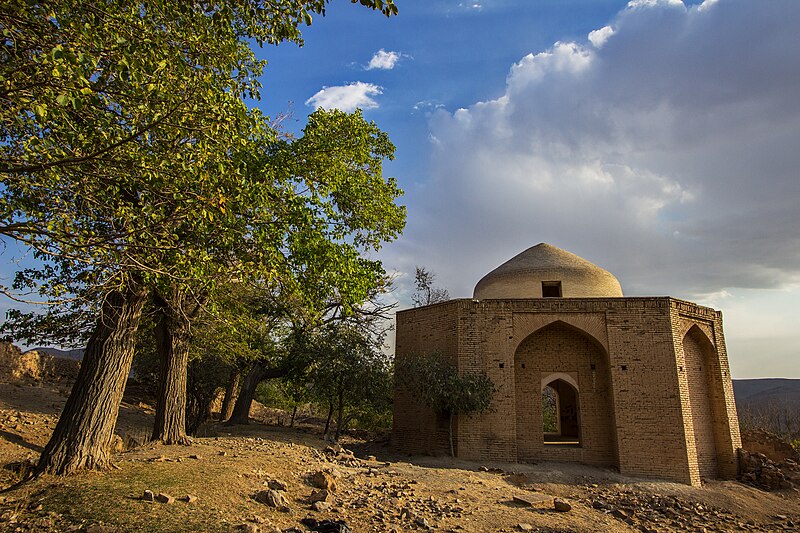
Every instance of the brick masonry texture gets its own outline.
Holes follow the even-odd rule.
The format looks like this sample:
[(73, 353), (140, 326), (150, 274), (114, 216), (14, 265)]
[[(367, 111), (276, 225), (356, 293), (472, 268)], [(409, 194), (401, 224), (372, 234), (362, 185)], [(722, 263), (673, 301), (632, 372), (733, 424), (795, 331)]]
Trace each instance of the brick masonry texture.
[[(464, 459), (510, 461), (564, 461), (614, 467), (624, 474), (653, 477), (696, 485), (704, 478), (733, 478), (736, 474), (735, 450), (741, 445), (720, 312), (669, 297), (637, 298), (545, 298), (502, 300), (455, 300), (397, 313), (396, 358), (439, 352), (449, 358), (462, 373), (485, 372), (497, 386), (491, 410), (483, 414), (456, 417), (454, 436), (457, 456)], [(448, 454), (447, 418), (418, 403), (398, 384), (395, 391), (393, 444), (406, 453)], [(561, 386), (577, 388), (579, 445), (545, 443), (542, 419), (541, 388), (559, 378)]]

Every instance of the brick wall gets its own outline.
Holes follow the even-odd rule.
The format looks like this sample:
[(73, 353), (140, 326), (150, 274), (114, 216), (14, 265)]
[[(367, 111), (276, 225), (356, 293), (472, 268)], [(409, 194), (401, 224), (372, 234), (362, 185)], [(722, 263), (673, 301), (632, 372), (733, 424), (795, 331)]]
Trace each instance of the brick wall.
[[(458, 300), (397, 313), (396, 357), (427, 354), (439, 352), (456, 364), (457, 344)], [(428, 408), (414, 401), (404, 387), (395, 379), (394, 410), (392, 441), (395, 447), (408, 453), (438, 455), (449, 454), (449, 434), (447, 422)]]
[[(718, 475), (729, 478), (735, 475), (735, 451), (740, 442), (719, 312), (667, 297), (661, 298), (560, 298), (513, 300), (457, 300), (398, 313), (396, 357), (439, 351), (456, 362), (461, 372), (485, 371), (498, 388), (490, 412), (458, 419), (456, 427), (457, 456), (477, 460), (519, 460), (540, 459), (573, 461), (618, 466), (621, 473), (656, 477), (692, 484), (699, 483), (701, 475), (714, 475), (709, 457), (715, 457)], [(540, 395), (542, 377), (555, 371), (569, 375), (578, 384), (581, 425), (581, 445), (572, 449), (543, 444)], [(446, 437), (434, 414), (416, 404), (398, 387), (395, 400), (394, 444), (411, 453), (441, 453), (447, 450)], [(684, 352), (684, 336), (693, 323), (703, 336), (711, 335), (712, 350), (688, 344), (688, 357)], [(714, 438), (701, 442), (700, 462), (694, 433), (708, 434), (708, 423)], [(685, 371), (697, 365), (698, 357), (704, 361), (700, 374)], [(697, 430), (692, 416), (693, 406), (698, 412), (697, 421), (705, 430)]]
[[(516, 379), (518, 458), (522, 460), (557, 460), (562, 459), (606, 466), (616, 465), (615, 450), (615, 432), (611, 416), (611, 388), (607, 357), (600, 347), (587, 336), (561, 322), (557, 322), (541, 329), (524, 340), (517, 350), (514, 370)], [(578, 386), (580, 448), (573, 449), (558, 445), (545, 445), (542, 424), (541, 397), (542, 380), (555, 373), (563, 373), (571, 376)]]
[(693, 328), (684, 337), (682, 341), (682, 347), (685, 359), (685, 368), (689, 391), (689, 401), (699, 475), (703, 478), (717, 478), (719, 473), (714, 434), (714, 415), (709, 390), (711, 377), (709, 368), (710, 364), (709, 356), (713, 356), (713, 348), (708, 340), (703, 338), (697, 327)]
[[(702, 477), (721, 477), (727, 479), (735, 477), (737, 473), (736, 450), (741, 447), (738, 422), (722, 326), (722, 315), (718, 311), (680, 300), (672, 300), (672, 319), (679, 370), (685, 365), (684, 380), (689, 388), (691, 383), (699, 383), (698, 389), (705, 389), (701, 398), (695, 399), (698, 390), (690, 390), (684, 400), (684, 415), (687, 427), (692, 427), (687, 436), (689, 462), (695, 484)], [(699, 377), (688, 372), (693, 368), (700, 368), (703, 376)], [(715, 467), (709, 457), (713, 446)]]

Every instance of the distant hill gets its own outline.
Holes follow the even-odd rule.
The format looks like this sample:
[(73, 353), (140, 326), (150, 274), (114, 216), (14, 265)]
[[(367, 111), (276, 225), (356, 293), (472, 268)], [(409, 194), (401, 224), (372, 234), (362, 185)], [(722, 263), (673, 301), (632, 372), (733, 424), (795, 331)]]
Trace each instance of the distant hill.
[(774, 378), (764, 379), (738, 379), (733, 380), (734, 395), (738, 406), (748, 405), (757, 408), (772, 403), (787, 405), (797, 405), (800, 409), (800, 379)]
[(80, 348), (69, 350), (64, 350), (48, 347), (37, 347), (27, 351), (36, 351), (46, 353), (55, 357), (67, 359), (80, 361), (83, 359), (84, 349)]

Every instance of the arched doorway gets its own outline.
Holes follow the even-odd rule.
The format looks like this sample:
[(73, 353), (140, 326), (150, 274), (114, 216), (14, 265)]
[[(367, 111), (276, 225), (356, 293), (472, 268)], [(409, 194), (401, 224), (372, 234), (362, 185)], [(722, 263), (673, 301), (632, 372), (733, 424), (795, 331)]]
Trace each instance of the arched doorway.
[(711, 342), (698, 326), (692, 326), (684, 337), (682, 343), (685, 360), (687, 381), (692, 419), (692, 426), (700, 476), (704, 478), (719, 478), (719, 468), (717, 454), (717, 441), (715, 422), (721, 415), (713, 400), (713, 389), (715, 385), (713, 378), (712, 362), (717, 359)]
[[(557, 460), (582, 462), (607, 466), (617, 465), (609, 365), (605, 351), (596, 340), (585, 332), (570, 325), (557, 321), (538, 330), (527, 337), (519, 346), (515, 354), (515, 384), (517, 451), (519, 460)], [(550, 431), (545, 430), (545, 405), (542, 392), (550, 396), (555, 404), (557, 415), (555, 425), (551, 424)]]
[(556, 377), (552, 377), (543, 384), (541, 393), (542, 401), (543, 440), (545, 445), (580, 446), (580, 414), (578, 389), (567, 380)]

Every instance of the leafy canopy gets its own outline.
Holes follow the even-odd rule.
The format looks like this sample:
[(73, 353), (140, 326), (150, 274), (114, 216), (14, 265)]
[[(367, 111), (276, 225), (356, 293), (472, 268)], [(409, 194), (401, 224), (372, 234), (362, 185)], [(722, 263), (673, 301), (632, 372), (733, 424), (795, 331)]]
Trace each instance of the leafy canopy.
[[(302, 42), (298, 26), (311, 23), (311, 15), (325, 13), (326, 0), (240, 0), (214, 4), (173, 1), (66, 1), (35, 3), (11, 0), (0, 11), (3, 44), (0, 61), (0, 233), (29, 246), (43, 267), (19, 271), (12, 288), (15, 292), (38, 291), (51, 300), (70, 295), (83, 296), (79, 306), (98, 301), (98, 295), (135, 281), (157, 287), (178, 283), (202, 292), (221, 279), (281, 279), (298, 287), (321, 287), (307, 280), (322, 278), (353, 302), (383, 273), (379, 263), (362, 259), (361, 253), (397, 236), (404, 224), (405, 210), (393, 204), (401, 192), (394, 181), (382, 179), (381, 164), (394, 150), (386, 135), (358, 113), (314, 112), (301, 138), (283, 139), (260, 112), (245, 105), (244, 97), (258, 97), (264, 63), (255, 57), (250, 43)], [(388, 15), (397, 13), (393, 1), (362, 0), (358, 3)]]
[(455, 366), (442, 355), (437, 352), (429, 355), (403, 357), (396, 360), (396, 374), (398, 381), (412, 393), (420, 402), (441, 414), (467, 414), (486, 411), (490, 406), (496, 387), (488, 376), (482, 373), (468, 373), (460, 374)]

